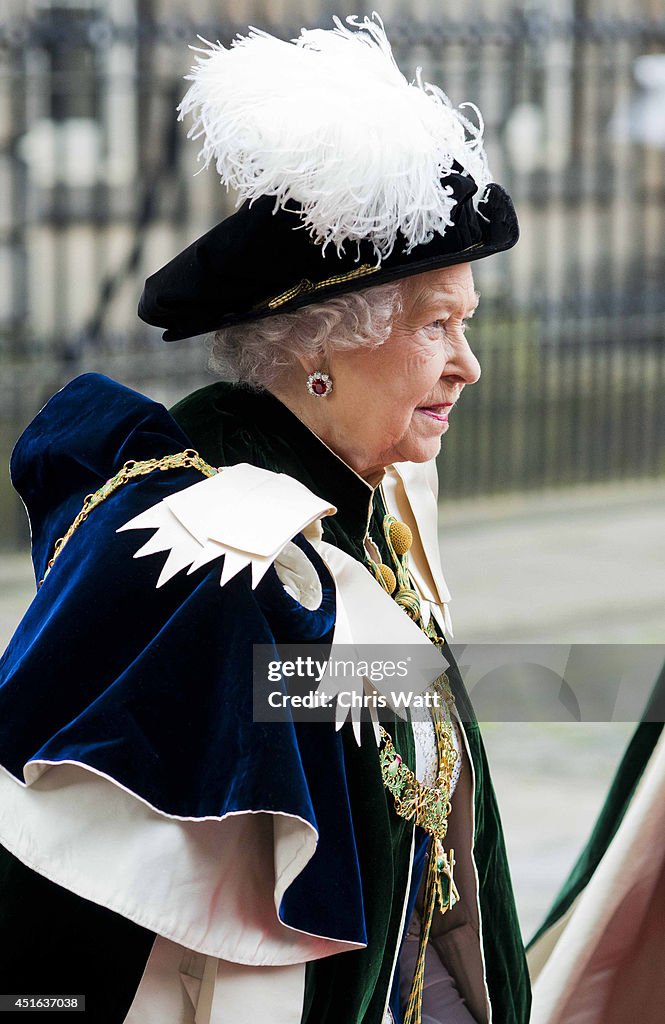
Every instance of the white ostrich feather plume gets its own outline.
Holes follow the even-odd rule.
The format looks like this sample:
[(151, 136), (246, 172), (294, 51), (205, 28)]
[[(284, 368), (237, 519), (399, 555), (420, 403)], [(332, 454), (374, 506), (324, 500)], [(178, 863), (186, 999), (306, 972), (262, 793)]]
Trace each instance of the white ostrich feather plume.
[[(370, 18), (348, 17), (346, 25), (334, 17), (334, 30), (304, 30), (290, 43), (253, 28), (229, 47), (204, 41), (188, 80), (192, 83), (179, 107), (181, 119), (191, 114), (194, 120), (188, 136), (203, 142), (199, 157), (207, 168), (213, 162), (224, 186), (238, 191), (239, 201), (272, 195), (280, 208), (296, 207), (313, 239), (324, 247), (331, 243), (340, 251), (346, 242), (372, 241), (378, 258), (384, 258), (393, 250), (400, 229), (406, 239), (407, 251), (449, 228), (455, 201), (450, 188), (440, 183), (456, 160), (478, 185), (478, 201), (491, 179), (482, 143), (483, 123), (479, 111), (471, 103), (456, 109), (440, 89), (422, 81), (420, 68), (410, 84), (396, 65), (381, 19), (375, 14)], [(463, 107), (473, 108), (477, 125), (461, 113)]]

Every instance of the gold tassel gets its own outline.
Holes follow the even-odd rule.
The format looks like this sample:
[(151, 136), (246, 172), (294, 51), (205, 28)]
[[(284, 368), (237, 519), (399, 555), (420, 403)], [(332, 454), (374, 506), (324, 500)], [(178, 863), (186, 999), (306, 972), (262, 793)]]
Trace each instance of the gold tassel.
[(426, 953), (435, 907), (438, 899), (439, 908), (442, 914), (452, 908), (459, 899), (459, 894), (453, 880), (454, 852), (451, 848), (447, 855), (438, 839), (433, 841), (430, 851), (424, 899), (424, 913), (419, 940), (419, 947), (412, 984), (404, 1016), (404, 1024), (421, 1024)]

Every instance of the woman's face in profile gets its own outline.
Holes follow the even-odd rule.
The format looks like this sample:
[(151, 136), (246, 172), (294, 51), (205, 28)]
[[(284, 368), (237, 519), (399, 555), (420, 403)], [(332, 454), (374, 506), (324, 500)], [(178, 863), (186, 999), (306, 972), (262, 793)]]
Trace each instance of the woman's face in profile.
[(309, 426), (358, 473), (368, 479), (391, 463), (403, 461), (424, 462), (438, 455), (443, 434), (448, 428), (448, 415), (465, 385), (478, 381), (480, 366), (465, 337), (466, 322), (478, 304), (470, 263), (466, 263), (415, 276), (405, 281), (403, 308), (394, 323), (392, 332), (384, 344), (368, 349), (333, 351), (329, 361), (329, 371), (334, 382), (334, 391), (326, 399), (313, 399), (307, 411)]

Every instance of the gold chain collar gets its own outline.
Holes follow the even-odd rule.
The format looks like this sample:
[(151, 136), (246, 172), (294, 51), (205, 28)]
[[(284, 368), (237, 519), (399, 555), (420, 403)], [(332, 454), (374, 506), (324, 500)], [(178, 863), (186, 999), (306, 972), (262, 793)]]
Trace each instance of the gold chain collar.
[(164, 471), (171, 469), (190, 468), (197, 470), (207, 477), (215, 476), (218, 471), (202, 459), (198, 452), (192, 449), (188, 449), (182, 452), (155, 459), (140, 461), (131, 460), (125, 463), (121, 469), (95, 492), (86, 496), (82, 508), (64, 535), (56, 541), (53, 554), (47, 565), (43, 578), (38, 582), (38, 587), (42, 586), (56, 559), (79, 526), (86, 520), (91, 511), (103, 502), (122, 485), (139, 476), (146, 475), (157, 470)]
[[(453, 848), (445, 851), (442, 842), (447, 833), (453, 770), (457, 757), (452, 734), (451, 711), (455, 702), (445, 673), (432, 686), (438, 698), (433, 704), (432, 715), (437, 744), (438, 766), (435, 786), (426, 786), (418, 780), (396, 751), (390, 734), (381, 726), (380, 767), (384, 786), (393, 796), (396, 813), (406, 820), (413, 820), (433, 838), (429, 853), (418, 955), (403, 1024), (421, 1024), (426, 950), (435, 908), (437, 904), (441, 913), (448, 912), (460, 899), (453, 875), (455, 861)], [(438, 635), (430, 617), (426, 625), (422, 615), (421, 603), (408, 569), (408, 552), (412, 544), (411, 528), (387, 514), (383, 521), (383, 532), (393, 566), (377, 563), (366, 554), (366, 561), (378, 582), (433, 643), (442, 648), (444, 639)]]

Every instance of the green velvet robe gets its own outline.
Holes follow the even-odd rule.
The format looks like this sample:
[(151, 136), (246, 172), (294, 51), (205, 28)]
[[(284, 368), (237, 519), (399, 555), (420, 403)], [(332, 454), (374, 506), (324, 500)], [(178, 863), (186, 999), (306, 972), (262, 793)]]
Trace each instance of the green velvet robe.
[[(337, 505), (337, 515), (323, 519), (323, 538), (364, 561), (364, 540), (367, 530), (389, 564), (390, 560), (383, 544), (382, 521), (385, 513), (378, 489), (372, 498), (371, 489), (272, 395), (218, 382), (191, 395), (170, 411), (203, 457), (214, 465), (232, 464), (244, 461), (296, 477), (315, 493)], [(350, 777), (361, 780), (363, 807), (381, 808), (381, 819), (365, 823), (375, 842), (375, 852), (384, 866), (392, 861), (394, 876), (390, 892), (385, 883), (372, 889), (365, 895), (369, 908), (383, 922), (365, 951), (337, 955), (308, 965), (304, 1024), (380, 1024), (392, 965), (393, 942), (401, 909), (411, 836), (390, 805), (376, 769), (376, 754), (370, 743), (363, 743), (359, 751), (352, 740), (348, 745)], [(530, 985), (510, 876), (498, 807), (480, 731), (452, 653), (446, 644), (443, 651), (453, 667), (448, 673), (465, 729), (476, 778), (474, 857), (478, 873), (486, 976), (494, 1021), (504, 1024), (526, 1024), (530, 1015)], [(400, 732), (395, 736), (408, 761), (413, 766), (412, 739)], [(385, 945), (375, 936), (385, 934)]]

